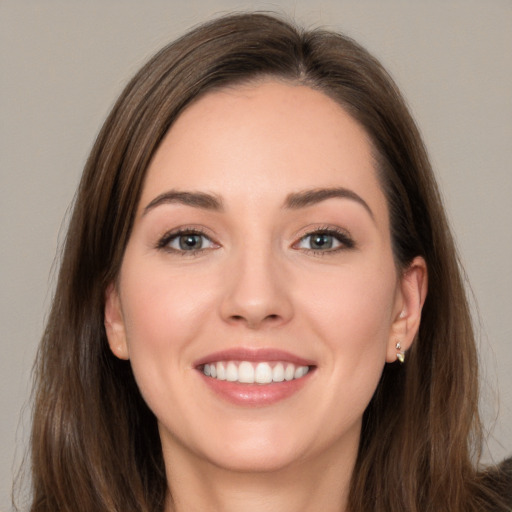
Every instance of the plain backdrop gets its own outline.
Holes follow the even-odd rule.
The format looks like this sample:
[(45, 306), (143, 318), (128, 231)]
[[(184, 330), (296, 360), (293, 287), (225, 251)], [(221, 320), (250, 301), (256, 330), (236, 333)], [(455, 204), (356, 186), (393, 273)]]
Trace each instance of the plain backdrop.
[(223, 12), (258, 9), (283, 13), (310, 27), (323, 26), (348, 33), (381, 59), (399, 84), (422, 131), (439, 180), (462, 257), (480, 313), (480, 345), (484, 382), (482, 403), (488, 428), (495, 427), (486, 449), (486, 460), (499, 460), (512, 453), (512, 4), (510, 0), (413, 1), (383, 0), (248, 1), (90, 0), (83, 2), (64, 0), (0, 0), (0, 195), (1, 348), (0, 369), (0, 511), (10, 510), (10, 490), (13, 477), (27, 448), (31, 368), (51, 298), (54, 279), (53, 261), (63, 233), (63, 222), (90, 147), (110, 107), (128, 79), (153, 52), (194, 25)]

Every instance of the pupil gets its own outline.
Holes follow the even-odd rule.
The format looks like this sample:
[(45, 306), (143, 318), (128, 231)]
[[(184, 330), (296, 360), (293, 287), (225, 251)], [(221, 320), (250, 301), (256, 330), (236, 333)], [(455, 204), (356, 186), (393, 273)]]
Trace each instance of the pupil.
[(201, 248), (201, 239), (200, 235), (190, 234), (180, 236), (179, 241), (180, 249), (185, 250), (190, 250), (197, 249)]
[(318, 234), (313, 236), (312, 241), (312, 247), (315, 249), (327, 248), (331, 248), (332, 246), (332, 236), (327, 234)]

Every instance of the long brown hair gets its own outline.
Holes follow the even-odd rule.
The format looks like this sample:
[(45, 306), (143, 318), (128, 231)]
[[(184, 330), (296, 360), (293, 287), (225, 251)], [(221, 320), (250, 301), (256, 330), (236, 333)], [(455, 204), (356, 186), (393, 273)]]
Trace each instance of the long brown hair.
[(129, 363), (113, 357), (108, 347), (103, 322), (105, 289), (118, 275), (148, 165), (166, 132), (183, 110), (194, 100), (211, 90), (269, 76), (318, 89), (340, 103), (364, 128), (372, 141), (378, 172), (389, 204), (394, 255), (398, 269), (405, 269), (415, 256), (421, 255), (427, 261), (429, 284), (420, 330), (404, 365), (387, 364), (377, 390), (364, 416), (360, 448), (350, 490), (350, 512), (389, 511), (476, 511), (495, 498), (475, 468), (482, 439), (478, 413), (477, 358), (473, 330), (457, 256), (433, 174), (421, 138), (397, 88), (380, 63), (349, 38), (328, 31), (304, 31), (266, 14), (240, 14), (221, 18), (197, 28), (159, 52), (139, 72), (126, 87), (103, 126), (87, 162), (78, 191), (64, 249), (58, 282), (48, 322), (39, 350), (35, 376), (35, 403), (31, 446), (33, 490), (32, 512), (81, 511), (155, 512), (163, 510), (166, 491), (165, 471), (156, 421), (139, 394)]

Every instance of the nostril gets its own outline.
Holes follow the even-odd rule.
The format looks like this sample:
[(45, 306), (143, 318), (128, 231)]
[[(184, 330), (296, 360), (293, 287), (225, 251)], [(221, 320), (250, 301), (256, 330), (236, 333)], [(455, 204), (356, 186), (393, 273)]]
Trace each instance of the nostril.
[(273, 314), (257, 316), (245, 315), (230, 315), (229, 320), (235, 324), (246, 323), (249, 328), (257, 328), (264, 324), (275, 324), (280, 321), (281, 317), (279, 314)]

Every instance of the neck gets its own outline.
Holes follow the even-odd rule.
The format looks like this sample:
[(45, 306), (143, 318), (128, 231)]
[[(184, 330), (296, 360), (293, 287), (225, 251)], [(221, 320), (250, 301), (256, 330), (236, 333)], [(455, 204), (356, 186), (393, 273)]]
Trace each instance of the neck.
[(165, 455), (169, 493), (165, 512), (197, 512), (207, 510), (219, 512), (269, 512), (278, 510), (282, 512), (346, 512), (350, 481), (357, 454), (357, 443), (342, 454), (335, 449), (313, 459), (305, 459), (274, 471), (250, 472), (242, 472), (219, 467), (203, 459), (199, 459), (184, 451), (174, 449), (171, 457), (169, 453)]

